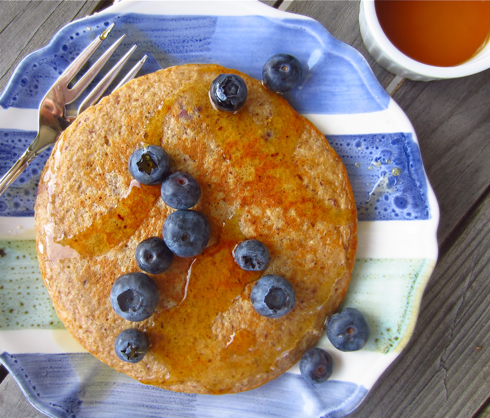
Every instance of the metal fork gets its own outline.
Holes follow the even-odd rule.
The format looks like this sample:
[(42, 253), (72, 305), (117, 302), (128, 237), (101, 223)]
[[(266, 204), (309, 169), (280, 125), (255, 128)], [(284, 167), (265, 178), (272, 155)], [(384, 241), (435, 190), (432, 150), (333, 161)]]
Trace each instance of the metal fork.
[[(69, 84), (83, 66), (107, 37), (114, 26), (112, 23), (105, 31), (89, 44), (61, 75), (42, 100), (39, 109), (39, 129), (36, 137), (24, 153), (12, 167), (0, 180), (0, 197), (39, 154), (56, 142), (62, 132), (75, 120), (77, 116), (99, 99), (120, 71), (136, 48), (135, 44), (105, 76), (80, 105), (76, 116), (67, 116), (66, 105), (72, 103), (82, 94), (102, 68), (126, 36), (121, 36), (76, 83), (73, 87), (69, 88)], [(146, 54), (127, 74), (118, 85), (116, 89), (133, 78), (142, 66), (146, 59)]]

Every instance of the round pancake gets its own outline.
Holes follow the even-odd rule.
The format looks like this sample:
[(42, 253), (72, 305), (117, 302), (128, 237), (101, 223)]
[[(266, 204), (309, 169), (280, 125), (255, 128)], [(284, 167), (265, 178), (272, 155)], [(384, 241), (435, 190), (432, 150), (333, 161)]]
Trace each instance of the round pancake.
[[(142, 382), (177, 391), (215, 394), (232, 393), (252, 389), (278, 376), (298, 361), (305, 350), (317, 341), (323, 330), (325, 318), (338, 307), (347, 289), (353, 267), (357, 241), (357, 225), (355, 204), (345, 168), (322, 134), (307, 120), (295, 112), (281, 96), (269, 91), (258, 81), (242, 73), (215, 65), (185, 65), (170, 68), (135, 79), (83, 113), (64, 133), (55, 146), (42, 175), (35, 210), (38, 253), (42, 276), (60, 318), (71, 333), (88, 351), (110, 366)], [(151, 236), (162, 236), (163, 221), (173, 210), (165, 205), (160, 197), (160, 187), (140, 185), (132, 179), (128, 169), (128, 159), (132, 152), (145, 144), (161, 145), (172, 158), (172, 171), (189, 171), (201, 185), (202, 197), (195, 209), (206, 215), (211, 227), (211, 239), (203, 253), (193, 258), (176, 258), (168, 271), (153, 277), (160, 291), (160, 302), (150, 319), (135, 323), (122, 319), (112, 309), (109, 296), (112, 284), (122, 274), (139, 271), (135, 258), (135, 249), (139, 242)], [(280, 274), (291, 282), (296, 292), (296, 306), (290, 313), (278, 319), (265, 318), (254, 311), (249, 295), (254, 283), (264, 274)], [(247, 84), (248, 96), (244, 106), (234, 114), (215, 110), (208, 96), (209, 85), (221, 73), (239, 74)], [(262, 241), (270, 251), (271, 261), (264, 272), (242, 271), (233, 260), (233, 250), (242, 240), (254, 238)], [(121, 361), (114, 352), (114, 340), (126, 328), (137, 328), (148, 334), (150, 349), (142, 361), (132, 364)]]

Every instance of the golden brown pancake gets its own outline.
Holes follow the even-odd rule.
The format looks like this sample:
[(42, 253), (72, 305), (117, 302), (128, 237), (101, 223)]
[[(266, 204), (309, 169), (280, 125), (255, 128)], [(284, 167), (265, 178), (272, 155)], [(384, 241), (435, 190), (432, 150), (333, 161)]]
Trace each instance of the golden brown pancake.
[[(307, 120), (295, 112), (281, 96), (269, 91), (258, 81), (242, 73), (215, 65), (185, 65), (170, 68), (133, 80), (82, 114), (64, 133), (55, 146), (41, 178), (35, 210), (38, 252), (42, 276), (58, 314), (66, 327), (87, 350), (108, 365), (142, 382), (176, 391), (217, 394), (232, 393), (252, 389), (278, 376), (298, 361), (305, 350), (313, 345), (321, 335), (326, 317), (338, 307), (347, 289), (353, 267), (357, 241), (356, 211), (352, 192), (344, 166), (321, 133)], [(161, 295), (156, 311), (149, 319), (134, 323), (119, 317), (111, 307), (109, 295), (113, 283), (121, 274), (140, 271), (135, 260), (135, 249), (139, 242), (151, 236), (162, 236), (163, 221), (173, 210), (165, 205), (160, 196), (160, 186), (141, 186), (133, 180), (128, 169), (128, 157), (145, 143), (163, 146), (171, 157), (173, 171), (187, 171), (201, 184), (202, 196), (195, 209), (206, 215), (211, 227), (211, 239), (203, 253), (193, 258), (176, 258), (168, 271), (153, 276)], [(296, 307), (284, 317), (273, 319), (258, 315), (248, 298), (254, 283), (264, 274), (280, 274), (292, 283), (296, 294)], [(244, 106), (234, 114), (215, 110), (208, 96), (209, 85), (221, 73), (239, 74), (247, 84), (248, 96)], [(137, 328), (147, 333), (151, 346), (143, 360), (134, 364), (121, 361), (114, 352), (114, 340), (126, 328)], [(264, 272), (243, 271), (233, 260), (233, 250), (242, 240), (254, 238), (262, 241), (269, 250), (272, 259)]]

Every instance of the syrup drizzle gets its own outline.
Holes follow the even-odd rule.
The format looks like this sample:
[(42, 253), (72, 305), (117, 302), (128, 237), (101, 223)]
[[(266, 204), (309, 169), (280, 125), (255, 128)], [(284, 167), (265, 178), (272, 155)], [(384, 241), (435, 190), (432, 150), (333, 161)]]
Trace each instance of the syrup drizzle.
[[(119, 245), (128, 241), (146, 218), (160, 196), (160, 189), (156, 187), (141, 185), (141, 187), (132, 187), (130, 192), (126, 198), (122, 199), (118, 205), (97, 218), (88, 228), (71, 237), (64, 237), (57, 242), (61, 245), (70, 247), (83, 257), (94, 257), (102, 255)], [(138, 211), (133, 209), (138, 207)]]

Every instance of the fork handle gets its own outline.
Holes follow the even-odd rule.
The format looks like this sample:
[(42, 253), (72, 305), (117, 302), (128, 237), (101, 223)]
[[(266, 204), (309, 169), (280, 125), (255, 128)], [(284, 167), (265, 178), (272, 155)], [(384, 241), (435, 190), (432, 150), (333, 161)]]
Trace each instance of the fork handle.
[(59, 123), (55, 124), (51, 123), (50, 125), (41, 123), (41, 125), (38, 133), (31, 144), (23, 154), (7, 173), (0, 179), (0, 195), (1, 197), (8, 188), (22, 173), (36, 157), (50, 146), (55, 143), (62, 130)]
[(0, 180), (0, 197), (7, 189), (22, 173), (29, 165), (36, 156), (36, 152), (35, 154), (29, 147), (24, 153), (11, 168)]

